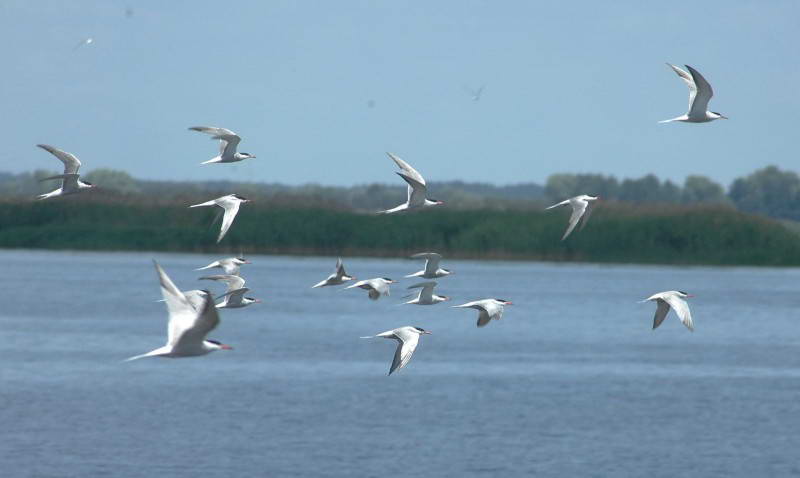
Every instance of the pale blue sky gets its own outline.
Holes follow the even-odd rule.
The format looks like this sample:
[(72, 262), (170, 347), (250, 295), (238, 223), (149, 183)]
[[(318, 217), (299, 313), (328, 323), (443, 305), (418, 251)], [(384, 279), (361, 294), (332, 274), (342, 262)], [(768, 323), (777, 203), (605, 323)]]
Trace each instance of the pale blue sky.
[[(724, 183), (769, 163), (798, 170), (796, 141), (800, 111), (800, 2), (674, 1), (669, 2), (323, 1), (202, 2), (198, 1), (5, 1), (0, 4), (0, 39), (3, 45), (4, 71), (0, 79), (0, 122), (5, 146), (0, 155), (0, 170), (18, 172), (40, 168), (58, 169), (56, 161), (33, 145), (46, 142), (79, 155), (86, 171), (99, 167), (121, 168), (140, 178), (190, 180), (221, 178), (297, 184), (311, 182), (340, 185), (400, 181), (384, 151), (393, 151), (416, 167), (429, 180), (477, 180), (500, 184), (543, 180), (555, 172), (596, 172), (632, 178), (651, 172), (681, 182), (687, 174), (704, 174)], [(686, 112), (688, 89), (665, 63), (690, 64), (705, 75), (716, 91), (709, 108), (732, 118), (708, 124), (656, 124)], [(244, 137), (240, 149), (259, 158), (239, 165), (198, 165), (216, 154), (216, 146), (203, 135), (186, 130), (196, 124), (228, 127)], [(480, 102), (472, 102), (464, 87), (487, 86)], [(92, 36), (95, 44), (72, 50), (81, 39)]]

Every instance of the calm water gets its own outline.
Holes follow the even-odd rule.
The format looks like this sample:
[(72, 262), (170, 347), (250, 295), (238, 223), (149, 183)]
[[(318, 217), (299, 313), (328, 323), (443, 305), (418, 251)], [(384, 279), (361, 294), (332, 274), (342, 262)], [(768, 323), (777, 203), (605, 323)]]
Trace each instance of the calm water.
[[(331, 272), (336, 258), (250, 257), (256, 264), (242, 268), (252, 294), (266, 302), (246, 309), (222, 312), (222, 325), (210, 335), (236, 348), (193, 359), (120, 361), (164, 344), (166, 317), (150, 258), (158, 259), (181, 289), (211, 287), (192, 270), (217, 258), (198, 255), (69, 253), (0, 251), (4, 297), (0, 318), (0, 465), (3, 476), (321, 476), (507, 477), (512, 476), (785, 476), (800, 473), (800, 269), (688, 268), (445, 261), (457, 273), (440, 281), (438, 292), (462, 301), (494, 296), (514, 301), (502, 320), (477, 330), (475, 311), (436, 306), (396, 306), (409, 279), (394, 287), (392, 296), (372, 303), (361, 290), (308, 289)], [(697, 332), (689, 333), (672, 314), (655, 333), (651, 328), (654, 305), (636, 303), (654, 292), (678, 288), (697, 295), (691, 302)], [(430, 329), (407, 368), (387, 378), (395, 342), (357, 339), (405, 324)], [(384, 276), (399, 278), (420, 268), (421, 263), (402, 260), (346, 259), (347, 271), (361, 278)]]

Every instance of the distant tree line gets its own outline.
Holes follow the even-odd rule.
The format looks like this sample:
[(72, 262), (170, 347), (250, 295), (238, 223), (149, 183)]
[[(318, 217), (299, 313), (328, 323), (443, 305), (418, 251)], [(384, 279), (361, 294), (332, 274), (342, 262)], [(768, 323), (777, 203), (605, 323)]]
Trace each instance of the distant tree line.
[[(662, 181), (652, 174), (636, 179), (622, 179), (599, 174), (556, 174), (549, 177), (544, 187), (534, 183), (501, 186), (457, 181), (428, 183), (430, 195), (456, 209), (538, 209), (546, 202), (554, 202), (580, 194), (598, 195), (605, 199), (628, 203), (701, 204), (735, 208), (741, 211), (785, 219), (800, 220), (800, 177), (794, 171), (783, 171), (774, 166), (769, 166), (735, 180), (727, 191), (723, 186), (704, 176), (688, 176), (681, 186), (669, 180)], [(375, 184), (338, 187), (313, 184), (290, 186), (279, 184), (222, 181), (190, 182), (137, 180), (125, 172), (111, 169), (97, 169), (86, 174), (85, 179), (100, 186), (104, 195), (145, 195), (166, 200), (194, 198), (235, 193), (256, 199), (361, 211), (371, 211), (396, 205), (406, 200), (406, 187), (401, 184), (393, 185)], [(0, 197), (31, 197), (57, 187), (57, 181), (39, 182), (43, 178), (59, 173), (52, 171), (38, 170), (31, 173), (14, 174), (0, 173)]]

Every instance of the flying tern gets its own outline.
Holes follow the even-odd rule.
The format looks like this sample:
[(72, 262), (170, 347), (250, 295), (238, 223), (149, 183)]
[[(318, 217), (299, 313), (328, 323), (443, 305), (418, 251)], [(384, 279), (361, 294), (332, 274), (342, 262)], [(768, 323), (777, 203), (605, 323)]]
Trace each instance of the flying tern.
[(336, 264), (335, 271), (328, 276), (325, 280), (319, 282), (311, 287), (314, 288), (329, 286), (340, 285), (348, 281), (355, 279), (355, 277), (349, 276), (346, 272), (343, 265), (341, 258), (338, 258)]
[(377, 300), (382, 296), (390, 296), (390, 284), (397, 282), (389, 278), (374, 278), (372, 279), (359, 281), (345, 288), (346, 289), (356, 288), (356, 287), (364, 289), (368, 291), (369, 298), (372, 300)]
[(479, 312), (477, 323), (477, 327), (485, 327), (492, 319), (496, 320), (500, 320), (504, 311), (504, 306), (512, 305), (512, 302), (506, 300), (493, 298), (491, 299), (484, 299), (470, 302), (452, 307), (457, 308), (472, 308), (478, 310)]
[(424, 269), (415, 273), (405, 276), (406, 278), (417, 277), (428, 279), (434, 279), (446, 276), (452, 273), (452, 272), (439, 266), (442, 257), (440, 254), (433, 252), (422, 252), (424, 253), (419, 253), (409, 256), (413, 259), (426, 259)]
[(89, 37), (82, 40), (77, 44), (74, 46), (73, 51), (85, 46), (91, 45), (94, 41), (92, 37)]
[(244, 287), (245, 281), (242, 277), (235, 275), (212, 275), (208, 276), (200, 277), (200, 280), (209, 280), (220, 281), (226, 283), (227, 289), (222, 302), (216, 304), (216, 308), (240, 308), (245, 307), (254, 303), (261, 303), (262, 300), (243, 296), (248, 292), (249, 288)]
[(56, 179), (61, 179), (62, 183), (60, 188), (45, 194), (39, 195), (37, 199), (45, 199), (53, 197), (73, 194), (96, 187), (88, 182), (80, 180), (80, 176), (78, 173), (81, 163), (77, 157), (72, 154), (44, 144), (38, 144), (37, 146), (54, 155), (64, 164), (64, 170), (63, 174), (41, 179), (41, 181)]
[(395, 172), (407, 182), (407, 199), (406, 203), (399, 205), (394, 208), (379, 212), (385, 214), (421, 209), (427, 207), (443, 204), (443, 201), (427, 198), (427, 189), (426, 182), (422, 175), (407, 163), (398, 157), (391, 153), (387, 153), (402, 171)]
[(201, 126), (195, 126), (188, 129), (211, 135), (212, 139), (216, 139), (220, 141), (220, 150), (219, 155), (200, 164), (227, 163), (238, 162), (250, 158), (256, 158), (256, 156), (246, 153), (237, 151), (238, 144), (241, 140), (240, 136), (230, 130), (224, 128)]
[(232, 348), (217, 341), (206, 339), (207, 334), (219, 325), (219, 318), (212, 299), (207, 291), (202, 306), (199, 310), (195, 309), (184, 294), (175, 285), (156, 261), (153, 261), (159, 278), (161, 290), (169, 315), (167, 344), (145, 354), (129, 357), (128, 361), (134, 360), (146, 357), (168, 357), (172, 358), (204, 355), (217, 350), (228, 350)]
[(655, 329), (663, 322), (671, 308), (674, 310), (680, 320), (690, 331), (694, 330), (690, 309), (685, 299), (693, 296), (682, 291), (665, 291), (653, 295), (640, 302), (655, 301), (658, 305), (654, 316), (653, 329)]
[(581, 230), (584, 228), (593, 210), (593, 206), (589, 202), (598, 200), (600, 196), (596, 197), (585, 195), (581, 195), (563, 201), (548, 207), (545, 209), (550, 209), (564, 205), (570, 205), (572, 209), (572, 213), (570, 218), (568, 227), (562, 238), (562, 241), (568, 237), (583, 216), (583, 221), (581, 226)]
[(689, 108), (687, 113), (678, 117), (658, 122), (661, 123), (666, 123), (675, 121), (697, 123), (701, 123), (713, 121), (719, 119), (729, 119), (720, 113), (707, 110), (708, 104), (713, 95), (712, 87), (700, 73), (690, 66), (686, 65), (688, 72), (674, 65), (667, 63), (675, 72), (687, 85), (689, 89)]
[(218, 244), (226, 234), (238, 212), (239, 208), (242, 203), (250, 202), (250, 200), (235, 194), (232, 194), (202, 203), (189, 206), (191, 208), (209, 206), (218, 206), (224, 208), (224, 215), (220, 233), (217, 240)]
[(388, 376), (397, 370), (404, 367), (410, 360), (413, 353), (418, 345), (420, 336), (431, 334), (431, 332), (418, 327), (405, 326), (378, 334), (374, 336), (360, 337), (365, 339), (378, 337), (397, 340), (398, 344)]
[(416, 298), (412, 299), (411, 301), (405, 302), (405, 304), (426, 305), (431, 305), (450, 300), (450, 297), (437, 295), (432, 292), (437, 285), (437, 282), (433, 281), (427, 281), (409, 286), (407, 289), (411, 290), (414, 289), (421, 288)]
[(249, 261), (240, 257), (233, 257), (215, 261), (208, 265), (194, 270), (196, 271), (205, 270), (213, 268), (221, 268), (226, 275), (239, 275), (240, 271), (240, 266), (246, 264), (253, 264)]

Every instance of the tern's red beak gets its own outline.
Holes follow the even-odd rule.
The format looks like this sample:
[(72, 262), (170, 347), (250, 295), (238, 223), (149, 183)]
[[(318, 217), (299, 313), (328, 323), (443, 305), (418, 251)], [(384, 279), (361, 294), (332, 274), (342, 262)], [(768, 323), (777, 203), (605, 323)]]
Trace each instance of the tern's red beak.
[(223, 350), (233, 350), (233, 347), (230, 346), (225, 344), (221, 344), (220, 347)]

